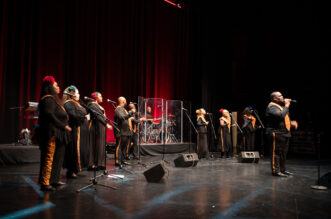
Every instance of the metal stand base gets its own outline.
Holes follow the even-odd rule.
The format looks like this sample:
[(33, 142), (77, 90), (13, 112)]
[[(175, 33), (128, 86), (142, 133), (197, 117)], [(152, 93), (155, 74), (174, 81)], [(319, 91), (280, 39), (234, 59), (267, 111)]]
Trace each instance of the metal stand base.
[(324, 186), (318, 185), (312, 185), (311, 187), (312, 189), (321, 190), (327, 190), (328, 188)]
[(91, 183), (90, 184), (83, 187), (75, 191), (78, 192), (79, 192), (90, 187), (95, 186), (93, 185), (98, 185), (109, 188), (116, 190), (117, 188), (118, 187), (114, 187), (101, 184), (98, 184), (97, 179), (98, 178), (102, 176), (103, 176), (107, 175), (108, 171), (106, 170), (105, 169), (104, 174), (99, 174), (101, 175), (96, 176), (96, 169), (94, 172), (94, 177), (90, 179), (92, 180), (89, 180), (93, 182)]

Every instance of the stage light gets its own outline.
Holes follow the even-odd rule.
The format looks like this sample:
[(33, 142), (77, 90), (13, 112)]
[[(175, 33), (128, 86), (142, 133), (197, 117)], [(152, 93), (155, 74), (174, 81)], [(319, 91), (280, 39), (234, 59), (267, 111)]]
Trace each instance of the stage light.
[(181, 8), (183, 7), (183, 2), (179, 0), (163, 0), (163, 1), (172, 5), (176, 7)]

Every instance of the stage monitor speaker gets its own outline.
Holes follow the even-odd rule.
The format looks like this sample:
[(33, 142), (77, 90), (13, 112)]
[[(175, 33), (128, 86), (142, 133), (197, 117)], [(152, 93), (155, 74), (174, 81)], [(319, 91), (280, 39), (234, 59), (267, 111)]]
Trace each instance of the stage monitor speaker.
[(196, 166), (199, 160), (198, 155), (195, 153), (189, 153), (185, 154), (181, 154), (178, 158), (177, 157), (174, 161), (176, 167), (191, 167)]
[(147, 170), (143, 173), (145, 177), (148, 182), (153, 182), (155, 183), (160, 182), (165, 173), (169, 172), (168, 171), (168, 170), (163, 162), (160, 163), (154, 166)]
[(242, 151), (239, 157), (239, 162), (244, 163), (258, 163), (260, 158), (259, 153), (260, 152), (254, 151), (244, 151), (243, 153)]

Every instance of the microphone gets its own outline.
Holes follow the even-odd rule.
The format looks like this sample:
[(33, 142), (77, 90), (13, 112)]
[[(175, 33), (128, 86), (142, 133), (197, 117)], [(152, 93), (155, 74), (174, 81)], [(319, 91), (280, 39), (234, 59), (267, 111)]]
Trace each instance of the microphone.
[(287, 99), (291, 99), (291, 103), (297, 103), (299, 101), (289, 98), (284, 98)]
[(63, 92), (63, 94), (65, 94), (71, 97), (72, 97), (76, 96), (72, 94), (67, 92)]
[(129, 102), (129, 104), (138, 104), (134, 102), (133, 102)]
[(84, 99), (90, 101), (95, 101), (95, 99), (85, 96)]
[(212, 113), (205, 113), (208, 115), (212, 115)]
[(187, 109), (182, 107), (182, 110), (187, 111), (189, 111)]
[(109, 99), (107, 99), (107, 102), (110, 102), (116, 104), (116, 102)]

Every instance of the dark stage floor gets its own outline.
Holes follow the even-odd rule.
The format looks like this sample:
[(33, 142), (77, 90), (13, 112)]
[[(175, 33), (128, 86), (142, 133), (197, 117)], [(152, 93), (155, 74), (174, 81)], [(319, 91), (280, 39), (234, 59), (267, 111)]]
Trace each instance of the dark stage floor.
[[(317, 178), (317, 169), (315, 160), (292, 159), (288, 161), (288, 169), (294, 172), (295, 176), (284, 178), (273, 177), (270, 173), (268, 159), (262, 159), (258, 164), (240, 163), (235, 159), (216, 159), (212, 161), (201, 160), (196, 167), (184, 168), (174, 168), (173, 160), (179, 155), (167, 155), (163, 158), (168, 162), (169, 174), (164, 176), (162, 183), (147, 183), (143, 174), (145, 167), (137, 164), (130, 166), (126, 170), (114, 169), (112, 157), (108, 160), (107, 167), (111, 174), (123, 174), (125, 179), (113, 179), (106, 177), (99, 177), (97, 182), (119, 188), (115, 190), (98, 185), (78, 193), (75, 191), (88, 183), (94, 172), (83, 171), (78, 179), (67, 181), (67, 185), (60, 187), (56, 192), (41, 193), (37, 184), (39, 164), (33, 164), (14, 166), (0, 167), (0, 190), (1, 194), (0, 211), (0, 217), (53, 218), (327, 218), (331, 216), (331, 190), (320, 191), (309, 188)], [(149, 168), (158, 163), (163, 157), (142, 157), (142, 161)], [(321, 175), (331, 171), (331, 166), (330, 162), (324, 162), (321, 168)]]

